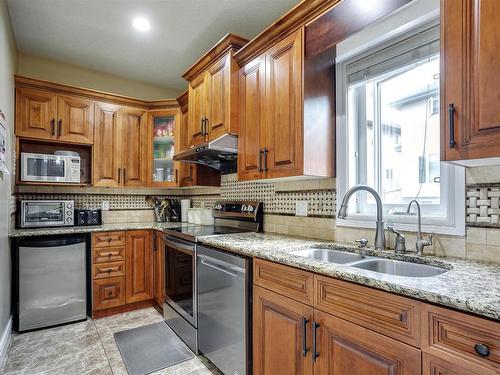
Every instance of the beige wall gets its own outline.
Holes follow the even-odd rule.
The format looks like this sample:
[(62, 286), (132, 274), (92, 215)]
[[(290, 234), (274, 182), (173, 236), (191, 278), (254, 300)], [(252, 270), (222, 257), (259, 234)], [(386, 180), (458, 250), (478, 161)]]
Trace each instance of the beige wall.
[(44, 58), (26, 54), (19, 52), (18, 57), (18, 74), (24, 76), (70, 85), (93, 89), (148, 100), (175, 98), (183, 91), (166, 87), (154, 85), (104, 73), (99, 72), (81, 67), (67, 64)]
[[(14, 85), (13, 76), (15, 73), (17, 65), (17, 53), (5, 0), (0, 0), (0, 108), (6, 117), (5, 125), (7, 126), (8, 139), (7, 140), (7, 164), (10, 168), (11, 161), (10, 158), (12, 151), (13, 143), (14, 97)], [(0, 172), (0, 362), (2, 359), (2, 338), (6, 332), (11, 314), (10, 298), (11, 280), (11, 263), (9, 246), (8, 231), (10, 207), (11, 185), (13, 177)]]

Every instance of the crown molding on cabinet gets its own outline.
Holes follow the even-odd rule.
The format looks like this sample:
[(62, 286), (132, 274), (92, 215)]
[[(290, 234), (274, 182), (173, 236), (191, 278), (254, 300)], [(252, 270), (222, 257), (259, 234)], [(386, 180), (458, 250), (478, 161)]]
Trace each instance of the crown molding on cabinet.
[(112, 103), (150, 110), (178, 109), (180, 107), (175, 99), (166, 99), (149, 101), (101, 91), (67, 85), (57, 83), (43, 80), (36, 79), (15, 75), (15, 81), (16, 87), (24, 87), (43, 90), (49, 90), (55, 94), (70, 95), (74, 95), (100, 101), (104, 101)]
[(239, 50), (248, 43), (248, 39), (246, 39), (230, 33), (226, 35), (218, 42), (205, 54), (186, 71), (182, 76), (185, 80), (189, 82), (195, 77), (199, 74), (204, 71), (214, 62), (220, 59), (224, 55), (231, 50), (235, 52)]

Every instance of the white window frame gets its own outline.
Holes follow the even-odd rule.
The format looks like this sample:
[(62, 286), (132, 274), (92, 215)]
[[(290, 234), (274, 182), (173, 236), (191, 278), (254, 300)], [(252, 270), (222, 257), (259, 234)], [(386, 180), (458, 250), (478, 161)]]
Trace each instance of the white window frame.
[[(349, 150), (348, 127), (346, 115), (347, 107), (347, 73), (346, 68), (349, 63), (377, 53), (381, 53), (383, 49), (438, 24), (437, 19), (425, 24), (415, 27), (410, 31), (374, 47), (372, 46), (360, 53), (336, 64), (336, 80), (337, 84), (336, 93), (336, 113), (337, 135), (336, 139), (337, 171), (336, 185), (337, 189), (337, 206), (339, 206), (349, 187)], [(465, 168), (454, 164), (441, 162), (441, 175), (449, 182), (445, 189), (441, 189), (441, 199), (446, 199), (446, 217), (426, 217), (422, 214), (422, 230), (429, 233), (465, 236)], [(342, 226), (362, 228), (375, 228), (375, 215), (367, 213), (350, 213), (346, 219), (337, 219), (337, 226)], [(384, 208), (384, 221), (399, 230), (408, 231), (416, 231), (417, 215), (391, 215)], [(351, 200), (357, 199), (355, 195)], [(354, 204), (354, 200), (350, 204)]]

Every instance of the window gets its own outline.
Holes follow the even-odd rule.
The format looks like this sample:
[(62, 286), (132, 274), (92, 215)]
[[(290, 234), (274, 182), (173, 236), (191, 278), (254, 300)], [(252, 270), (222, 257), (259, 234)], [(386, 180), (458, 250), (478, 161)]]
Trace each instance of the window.
[[(439, 68), (439, 26), (435, 23), (424, 25), (368, 51), (337, 64), (337, 105), (339, 132), (337, 148), (340, 152), (337, 183), (338, 200), (342, 199), (348, 188), (358, 184), (369, 185), (378, 191), (384, 204), (385, 218), (401, 229), (413, 229), (415, 218), (403, 215), (409, 202), (414, 199), (418, 200), (422, 208), (423, 223), (428, 225), (426, 230), (443, 233), (462, 234), (464, 230), (465, 185), (463, 168), (440, 163)], [(339, 220), (339, 225), (365, 226), (376, 210), (375, 201), (371, 194), (361, 191), (349, 203), (349, 217), (345, 220)]]

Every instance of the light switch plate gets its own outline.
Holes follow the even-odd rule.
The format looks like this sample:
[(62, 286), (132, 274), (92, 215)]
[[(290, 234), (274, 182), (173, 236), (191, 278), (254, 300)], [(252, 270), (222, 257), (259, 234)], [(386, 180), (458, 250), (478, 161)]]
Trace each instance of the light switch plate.
[(102, 201), (102, 203), (101, 207), (103, 211), (107, 211), (111, 208), (110, 207), (109, 201)]
[(296, 205), (295, 214), (297, 216), (308, 216), (308, 202), (306, 201), (296, 201)]

